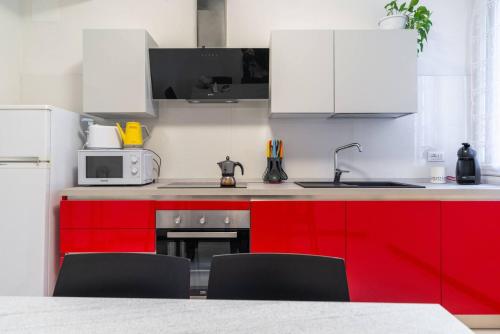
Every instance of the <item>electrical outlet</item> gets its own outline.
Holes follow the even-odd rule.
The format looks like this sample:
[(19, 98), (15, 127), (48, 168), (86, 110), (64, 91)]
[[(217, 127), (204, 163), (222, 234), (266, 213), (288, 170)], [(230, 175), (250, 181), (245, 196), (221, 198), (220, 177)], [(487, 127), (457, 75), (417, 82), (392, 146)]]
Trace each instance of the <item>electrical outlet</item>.
[(444, 152), (440, 151), (429, 151), (427, 154), (427, 161), (430, 162), (443, 162), (444, 160)]

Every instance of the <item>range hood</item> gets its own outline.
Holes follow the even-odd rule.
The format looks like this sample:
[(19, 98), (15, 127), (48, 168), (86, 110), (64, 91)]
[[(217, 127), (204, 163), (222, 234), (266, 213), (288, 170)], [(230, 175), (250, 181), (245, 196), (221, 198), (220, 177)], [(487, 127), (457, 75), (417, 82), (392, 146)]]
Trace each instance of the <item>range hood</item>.
[(164, 99), (176, 99), (199, 103), (204, 102), (223, 102), (232, 103), (242, 100), (265, 100), (269, 98), (269, 48), (185, 48), (179, 49), (169, 48), (149, 49), (153, 99), (159, 100)]
[(170, 99), (187, 100), (194, 103), (211, 102), (220, 102), (233, 103), (242, 100), (267, 100), (269, 96), (269, 48), (226, 48), (226, 0), (197, 0), (197, 42), (198, 48), (171, 49), (150, 49), (150, 61), (153, 98), (157, 100)]

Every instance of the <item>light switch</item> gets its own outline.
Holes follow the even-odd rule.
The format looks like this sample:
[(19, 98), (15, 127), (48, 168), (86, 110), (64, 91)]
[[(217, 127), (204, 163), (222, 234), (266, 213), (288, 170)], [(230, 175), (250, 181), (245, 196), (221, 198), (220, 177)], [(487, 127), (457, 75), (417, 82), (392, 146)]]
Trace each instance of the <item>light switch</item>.
[(444, 152), (440, 151), (429, 151), (427, 154), (427, 161), (430, 162), (443, 162), (444, 160)]

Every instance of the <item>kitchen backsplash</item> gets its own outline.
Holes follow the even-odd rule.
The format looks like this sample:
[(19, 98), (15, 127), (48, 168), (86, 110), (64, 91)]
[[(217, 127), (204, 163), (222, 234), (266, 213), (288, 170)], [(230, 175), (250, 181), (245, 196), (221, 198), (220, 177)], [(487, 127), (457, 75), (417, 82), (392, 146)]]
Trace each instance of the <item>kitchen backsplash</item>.
[(160, 153), (164, 162), (162, 177), (171, 178), (215, 178), (221, 174), (216, 163), (229, 154), (233, 160), (242, 162), (245, 167), (245, 179), (260, 178), (266, 166), (265, 141), (271, 138), (279, 138), (285, 141), (285, 168), (290, 178), (331, 178), (333, 174), (333, 148), (354, 141), (361, 143), (364, 149), (362, 153), (352, 150), (340, 153), (340, 167), (353, 171), (346, 178), (413, 178), (428, 177), (431, 164), (443, 165), (443, 163), (426, 163), (426, 151), (431, 150), (444, 150), (448, 175), (452, 176), (459, 144), (466, 139), (467, 76), (445, 77), (419, 77), (419, 114), (393, 119), (270, 119), (266, 102), (248, 102), (235, 105), (193, 105), (183, 102), (162, 101), (159, 119), (146, 122), (153, 128), (152, 137), (146, 146)]

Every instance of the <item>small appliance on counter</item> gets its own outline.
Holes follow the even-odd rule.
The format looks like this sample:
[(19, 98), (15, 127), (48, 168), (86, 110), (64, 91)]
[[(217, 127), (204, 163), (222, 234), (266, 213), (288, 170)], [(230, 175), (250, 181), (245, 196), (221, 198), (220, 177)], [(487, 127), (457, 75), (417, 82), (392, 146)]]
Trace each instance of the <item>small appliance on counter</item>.
[(284, 144), (282, 140), (269, 140), (267, 143), (267, 167), (264, 173), (263, 178), (264, 182), (275, 183), (279, 183), (283, 181), (289, 179), (282, 166), (284, 151)]
[(142, 185), (151, 183), (155, 180), (154, 165), (156, 163), (159, 171), (160, 167), (160, 163), (154, 159), (155, 152), (143, 149), (129, 149), (125, 150), (121, 149), (104, 150), (78, 150), (78, 185)]
[(458, 184), (467, 185), (480, 184), (481, 180), (481, 175), (480, 166), (477, 158), (477, 154), (475, 150), (471, 148), (469, 143), (463, 143), (461, 148), (457, 151), (458, 159), (456, 169), (456, 181)]
[(225, 161), (221, 161), (217, 163), (221, 170), (222, 174), (222, 176), (220, 180), (220, 186), (223, 187), (236, 187), (236, 180), (234, 176), (236, 166), (240, 167), (242, 175), (244, 175), (244, 170), (243, 165), (239, 162), (237, 162), (231, 161), (229, 156), (226, 156), (226, 160)]
[[(150, 135), (148, 128), (144, 125), (139, 122), (127, 122), (124, 131), (119, 123), (116, 123), (116, 127), (122, 140), (123, 140), (123, 144), (124, 148), (142, 148), (146, 140), (149, 139)], [(143, 138), (142, 128), (144, 129), (148, 137)]]
[(122, 141), (118, 132), (118, 128), (115, 126), (108, 126), (96, 124), (95, 123), (94, 119), (88, 118), (83, 118), (82, 122), (88, 123), (87, 128), (84, 132), (86, 141), (83, 148), (90, 149), (118, 149), (122, 148)]

